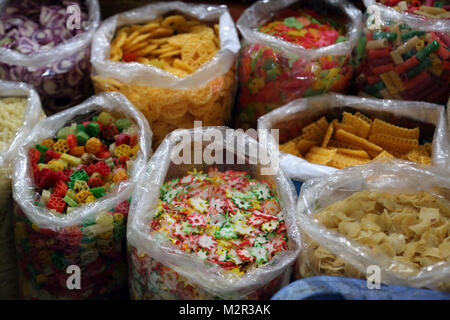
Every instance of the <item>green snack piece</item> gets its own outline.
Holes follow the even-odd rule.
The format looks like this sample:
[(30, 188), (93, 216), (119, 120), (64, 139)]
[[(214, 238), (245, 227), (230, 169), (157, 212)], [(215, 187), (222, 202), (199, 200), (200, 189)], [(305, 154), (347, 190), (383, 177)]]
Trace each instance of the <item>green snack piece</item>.
[(76, 128), (72, 126), (67, 126), (69, 127), (64, 127), (60, 129), (57, 133), (57, 139), (66, 139), (69, 134), (75, 134), (76, 132)]
[(49, 148), (40, 144), (37, 144), (35, 147), (36, 149), (42, 153), (46, 153), (47, 150), (49, 150)]
[(65, 183), (68, 185), (68, 189), (72, 189), (73, 191), (74, 185), (74, 181), (69, 181)]
[(122, 131), (130, 127), (131, 125), (131, 121), (129, 119), (125, 118), (123, 119), (118, 119), (115, 124), (116, 124), (116, 127), (120, 130), (118, 131)]
[(107, 194), (106, 193), (106, 192), (104, 187), (95, 187), (97, 188), (92, 188), (88, 191), (92, 192), (92, 193), (97, 199), (102, 197)]
[(435, 2), (434, 5), (434, 7), (442, 8), (443, 4), (442, 2)]
[(85, 128), (85, 132), (91, 137), (97, 137), (100, 132), (100, 128), (98, 124), (94, 122), (90, 122)]
[(94, 116), (92, 119), (92, 121), (97, 121), (98, 120), (98, 116)]
[(62, 256), (55, 254), (54, 253), (51, 257), (51, 261), (54, 266), (58, 269), (60, 270), (64, 270), (67, 264), (67, 261)]
[(80, 170), (75, 172), (70, 175), (70, 179), (73, 183), (75, 180), (79, 180), (88, 181), (89, 177), (85, 170)]
[(67, 195), (62, 199), (71, 207), (76, 207), (78, 205), (77, 202), (68, 196)]
[(110, 157), (104, 160), (107, 165), (109, 166), (111, 170), (114, 169), (115, 165), (113, 159)]
[(406, 60), (416, 55), (417, 52), (416, 49), (412, 49), (408, 51), (401, 56), (405, 59), (403, 60)]
[(124, 238), (126, 233), (125, 226), (122, 224), (116, 224), (113, 230), (113, 237), (116, 242), (121, 242)]
[(406, 70), (406, 74), (408, 77), (410, 79), (414, 77), (422, 71), (428, 68), (432, 63), (431, 59), (427, 58), (420, 63), (420, 64), (415, 66), (407, 71)]
[(336, 41), (336, 43), (338, 43), (343, 42), (347, 40), (345, 36), (340, 35), (340, 37), (339, 35)]
[(75, 134), (78, 146), (84, 146), (89, 138), (89, 135), (86, 133), (82, 131), (80, 131)]
[(84, 125), (80, 123), (81, 124), (77, 124), (76, 129), (77, 127), (77, 132), (85, 132), (85, 127)]
[(416, 56), (419, 61), (422, 61), (429, 55), (440, 48), (440, 43), (435, 40), (434, 40), (428, 44), (425, 48), (417, 53)]
[(304, 26), (303, 24), (298, 21), (295, 17), (291, 17), (284, 19), (284, 25), (286, 25), (288, 27), (295, 28), (299, 30), (303, 28)]
[(371, 85), (367, 85), (364, 89), (364, 91), (370, 94), (373, 94), (380, 93), (378, 92), (385, 88), (384, 82), (380, 81)]
[(406, 32), (401, 34), (401, 39), (402, 41), (406, 41), (415, 36), (421, 36), (426, 34), (426, 32), (424, 31), (414, 30), (416, 31), (412, 31)]
[(373, 33), (372, 38), (373, 40), (386, 39), (389, 41), (393, 41), (396, 39), (397, 35), (397, 33), (393, 32), (388, 32), (379, 30), (375, 30)]
[(103, 125), (106, 125), (112, 123), (114, 120), (113, 116), (110, 113), (106, 112), (102, 111), (98, 117), (98, 121)]

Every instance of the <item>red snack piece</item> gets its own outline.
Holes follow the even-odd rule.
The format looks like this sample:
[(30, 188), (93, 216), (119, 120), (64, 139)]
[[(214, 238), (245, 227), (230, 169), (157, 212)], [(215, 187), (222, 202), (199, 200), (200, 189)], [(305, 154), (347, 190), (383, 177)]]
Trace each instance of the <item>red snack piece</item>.
[(30, 148), (28, 153), (29, 157), (31, 163), (37, 163), (39, 161), (41, 154), (38, 150), (34, 148)]
[(137, 143), (137, 135), (135, 135), (130, 138), (130, 144), (129, 142), (130, 147), (134, 147)]
[[(70, 174), (65, 173), (65, 170), (64, 171), (60, 171), (56, 172), (55, 173), (57, 177), (57, 181), (58, 180), (65, 182), (70, 180), (70, 176), (71, 172)], [(67, 170), (68, 170), (70, 169), (65, 169)]]
[(98, 153), (97, 152), (96, 157), (101, 159), (105, 159), (109, 157), (110, 157), (110, 152), (108, 151), (102, 151)]
[(61, 197), (61, 198), (65, 196), (68, 190), (68, 188), (67, 184), (60, 180), (56, 183), (56, 184), (54, 188), (53, 189), (53, 193), (51, 194), (57, 197)]
[(56, 173), (52, 170), (47, 168), (44, 168), (37, 173), (36, 178), (36, 185), (41, 188), (49, 188), (54, 186), (57, 181), (57, 177)]
[(137, 57), (137, 55), (131, 52), (124, 54), (122, 60), (125, 62), (131, 62), (136, 61)]
[(95, 171), (96, 173), (97, 168), (95, 164), (91, 163), (92, 164), (89, 164), (85, 170), (88, 175), (91, 176)]
[(129, 211), (129, 202), (126, 200), (125, 200), (116, 205), (116, 206), (114, 210), (116, 212), (121, 213), (125, 216), (127, 216)]
[(46, 157), (51, 157), (51, 159), (59, 159), (61, 156), (61, 154), (53, 150), (49, 149), (46, 152)]
[(126, 144), (129, 145), (130, 143), (130, 136), (124, 133), (120, 133), (116, 138), (115, 141), (116, 147), (122, 144)]
[(72, 148), (76, 147), (77, 146), (77, 142), (76, 137), (74, 134), (70, 134), (68, 135), (67, 136), (66, 140), (67, 142), (69, 147)]
[(94, 188), (98, 187), (103, 186), (103, 181), (98, 177), (90, 177), (88, 181), (88, 184), (90, 188)]
[(127, 161), (131, 159), (130, 158), (126, 156), (121, 156), (115, 160), (115, 162), (117, 167), (121, 167), (125, 169), (126, 169)]
[(65, 210), (66, 204), (64, 200), (62, 198), (51, 195), (49, 200), (47, 204), (47, 206), (49, 209), (53, 209), (61, 213), (62, 212)]
[(105, 126), (104, 125), (102, 132), (104, 138), (108, 140), (114, 140), (114, 137), (119, 134), (119, 132), (117, 128), (114, 124), (109, 124)]
[(100, 161), (96, 163), (96, 172), (99, 172), (102, 176), (106, 176), (110, 174), (108, 173), (111, 173), (111, 170), (109, 166), (104, 161)]

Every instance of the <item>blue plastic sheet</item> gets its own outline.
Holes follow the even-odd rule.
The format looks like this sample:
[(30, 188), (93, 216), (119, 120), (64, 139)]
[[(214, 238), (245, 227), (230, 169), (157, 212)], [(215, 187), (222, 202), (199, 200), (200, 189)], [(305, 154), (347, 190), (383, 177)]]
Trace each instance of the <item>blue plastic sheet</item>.
[(351, 278), (327, 276), (315, 276), (296, 281), (285, 287), (276, 293), (271, 300), (450, 300), (450, 293), (441, 292), (432, 290), (412, 288), (403, 286), (389, 285), (382, 284), (379, 289), (369, 289), (365, 280)]

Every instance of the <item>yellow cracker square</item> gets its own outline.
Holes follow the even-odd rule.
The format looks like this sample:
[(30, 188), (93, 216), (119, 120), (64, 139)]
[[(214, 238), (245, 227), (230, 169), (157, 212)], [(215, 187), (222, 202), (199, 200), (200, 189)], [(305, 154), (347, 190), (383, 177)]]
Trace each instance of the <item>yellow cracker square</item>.
[(343, 148), (337, 148), (339, 154), (348, 155), (346, 156), (356, 157), (364, 159), (370, 159), (370, 158), (367, 152), (363, 150), (358, 150)]
[(297, 143), (297, 148), (301, 154), (305, 154), (309, 151), (311, 147), (319, 145), (319, 142), (306, 139), (302, 136), (300, 136), (300, 138)]
[(378, 133), (374, 133), (369, 136), (369, 141), (385, 149), (390, 150), (394, 150), (397, 152), (408, 152), (412, 149), (418, 149), (419, 145), (418, 139), (403, 138), (386, 134)]
[(336, 140), (349, 144), (357, 146), (364, 150), (368, 152), (369, 156), (374, 157), (384, 150), (379, 146), (372, 142), (353, 134), (342, 129), (340, 129), (335, 133)]
[(302, 157), (302, 155), (299, 151), (297, 147), (297, 142), (299, 142), (295, 139), (293, 139), (279, 146), (280, 150), (281, 151), (291, 154), (298, 157)]
[(350, 125), (341, 123), (336, 119), (335, 118), (332, 122), (333, 125), (335, 130), (334, 130), (335, 132), (340, 129), (342, 129), (348, 132), (355, 133), (356, 133), (356, 128)]
[(356, 165), (359, 165), (367, 163), (371, 160), (367, 159), (363, 159), (358, 157), (355, 157), (348, 155), (338, 153), (337, 152), (328, 164), (329, 166), (334, 167), (338, 169), (341, 169)]
[(379, 154), (379, 155), (374, 158), (375, 161), (375, 159), (388, 158), (395, 158), (395, 156), (394, 156), (385, 150), (383, 151)]
[(393, 125), (380, 119), (374, 119), (370, 133), (370, 135), (378, 133), (395, 136), (395, 137), (411, 139), (419, 139), (420, 135), (420, 130), (418, 127), (411, 129), (401, 127)]
[(334, 127), (333, 124), (331, 124), (329, 125), (322, 142), (322, 147), (327, 147), (328, 143), (332, 136), (334, 131)]
[(328, 147), (342, 148), (356, 150), (360, 150), (362, 149), (356, 146), (339, 141), (331, 139), (328, 144)]
[(342, 122), (343, 124), (348, 125), (354, 128), (354, 132), (353, 133), (365, 139), (366, 139), (370, 131), (371, 127), (370, 123), (367, 122), (364, 118), (360, 117), (357, 116), (347, 112), (343, 112), (343, 117)]
[(309, 161), (309, 162), (323, 165), (327, 165), (328, 162), (336, 155), (337, 151), (337, 149), (330, 149), (319, 147), (313, 146), (310, 150), (305, 156), (305, 160)]

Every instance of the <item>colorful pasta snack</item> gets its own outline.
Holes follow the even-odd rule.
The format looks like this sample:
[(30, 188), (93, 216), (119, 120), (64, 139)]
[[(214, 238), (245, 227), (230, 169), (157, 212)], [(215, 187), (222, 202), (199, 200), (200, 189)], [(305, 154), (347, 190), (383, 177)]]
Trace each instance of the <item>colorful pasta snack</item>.
[[(100, 12), (97, 0), (76, 1), (32, 0), (21, 1), (15, 0), (11, 1), (1, 0), (0, 5), (0, 79), (26, 82), (34, 86), (40, 95), (46, 112), (54, 113), (79, 103), (92, 93), (91, 83), (88, 79), (90, 71), (89, 59), (90, 55), (90, 42), (94, 32), (100, 21)], [(73, 14), (79, 14), (78, 18)]]
[[(380, 15), (380, 26), (367, 26), (355, 50), (355, 58), (358, 65), (355, 89), (359, 95), (388, 99), (424, 101), (434, 103), (445, 104), (449, 96), (450, 86), (449, 82), (450, 42), (450, 19), (447, 24), (431, 20), (426, 25), (399, 14), (394, 14), (384, 7), (377, 7)], [(368, 20), (368, 25), (372, 22)]]
[[(151, 142), (151, 132), (143, 116), (120, 93), (105, 93), (89, 99), (82, 104), (41, 121), (35, 127), (25, 145), (21, 148), (14, 168), (13, 195), (16, 202), (15, 211), (15, 229), (20, 281), (20, 295), (26, 299), (112, 299), (126, 296), (126, 272), (124, 239), (130, 198), (134, 189), (136, 180), (150, 154)], [(129, 144), (121, 144), (115, 149), (114, 137), (106, 137), (112, 128), (121, 127), (122, 132), (134, 138), (135, 154), (115, 155), (116, 149)], [(81, 274), (81, 289), (72, 291), (66, 284), (71, 273), (66, 269), (73, 265), (79, 266)], [(73, 149), (82, 148), (81, 156), (74, 155)], [(86, 150), (101, 150), (94, 155)]]
[(178, 128), (192, 128), (195, 120), (202, 121), (204, 125), (225, 125), (229, 120), (236, 90), (236, 55), (240, 47), (235, 27), (226, 7), (189, 4), (178, 2), (161, 3), (152, 4), (113, 16), (103, 23), (96, 34), (93, 49), (92, 63), (94, 68), (92, 75), (92, 80), (96, 91), (118, 91), (124, 94), (147, 118), (154, 132), (154, 144), (158, 146), (168, 133)]
[[(176, 130), (165, 139), (149, 163), (133, 196), (130, 212), (131, 220), (127, 230), (130, 270), (130, 290), (132, 299), (264, 299), (270, 297), (289, 278), (291, 261), (297, 256), (299, 243), (296, 232), (296, 227), (291, 218), (290, 210), (295, 196), (293, 187), (279, 169), (275, 169), (271, 175), (261, 175), (261, 163), (246, 161), (241, 164), (206, 164), (206, 160), (200, 164), (194, 165), (173, 163), (173, 152), (180, 147), (191, 149), (194, 145), (207, 152), (208, 145), (200, 140), (195, 130)], [(248, 156), (247, 148), (257, 148), (258, 143), (248, 136), (246, 141), (238, 143), (239, 152)], [(222, 134), (224, 144), (226, 127), (209, 127), (200, 131), (200, 135)], [(225, 154), (234, 155), (236, 151), (229, 146), (220, 145)], [(179, 140), (189, 136), (194, 140)]]
[(238, 21), (238, 27), (243, 37), (243, 47), (241, 51), (239, 67), (239, 89), (237, 126), (243, 128), (256, 127), (256, 122), (258, 117), (297, 98), (306, 97), (328, 92), (345, 92), (353, 75), (353, 68), (350, 62), (351, 52), (360, 34), (361, 12), (348, 2), (312, 1), (259, 1), (246, 10)]

